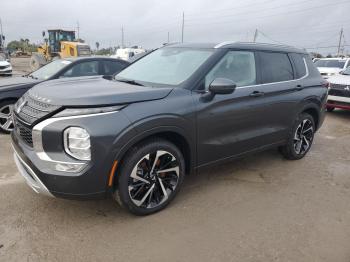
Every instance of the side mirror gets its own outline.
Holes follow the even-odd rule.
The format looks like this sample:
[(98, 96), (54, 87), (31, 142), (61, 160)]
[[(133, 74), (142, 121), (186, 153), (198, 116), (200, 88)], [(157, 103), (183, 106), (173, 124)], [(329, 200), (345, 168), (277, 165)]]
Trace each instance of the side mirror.
[(45, 37), (45, 31), (42, 31), (42, 36)]
[(233, 93), (236, 88), (236, 85), (232, 80), (224, 78), (217, 78), (213, 80), (209, 87), (209, 91), (213, 94), (229, 94)]

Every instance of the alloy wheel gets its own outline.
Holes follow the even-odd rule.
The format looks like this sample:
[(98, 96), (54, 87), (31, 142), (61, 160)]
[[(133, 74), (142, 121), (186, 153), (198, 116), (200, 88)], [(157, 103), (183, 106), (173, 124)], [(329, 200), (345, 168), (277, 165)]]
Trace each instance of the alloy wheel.
[(174, 155), (166, 151), (160, 150), (146, 155), (135, 165), (129, 178), (128, 189), (130, 198), (136, 206), (147, 209), (154, 208), (162, 204), (174, 193), (179, 181), (179, 174), (180, 170), (178, 161), (174, 156)]
[(14, 107), (11, 103), (10, 105), (6, 105), (1, 108), (0, 109), (0, 128), (5, 131), (7, 132), (11, 132), (12, 131), (14, 127), (12, 117), (13, 111), (13, 107)]
[(310, 147), (311, 146), (314, 134), (314, 130), (312, 121), (308, 119), (304, 119), (298, 126), (295, 132), (294, 137), (294, 149), (296, 154), (300, 155), (305, 154)]

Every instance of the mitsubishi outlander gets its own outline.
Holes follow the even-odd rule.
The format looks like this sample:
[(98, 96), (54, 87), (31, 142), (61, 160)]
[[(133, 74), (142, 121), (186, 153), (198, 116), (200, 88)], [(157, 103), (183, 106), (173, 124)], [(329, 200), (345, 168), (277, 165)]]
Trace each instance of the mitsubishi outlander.
[(323, 123), (328, 87), (306, 52), (292, 47), (253, 43), (224, 42), (220, 44), (176, 44), (163, 47), (143, 57), (119, 73), (113, 78), (94, 77), (76, 80), (64, 79), (42, 83), (27, 92), (16, 104), (14, 110), (14, 130), (12, 134), (15, 161), (20, 172), (34, 191), (51, 196), (67, 198), (98, 198), (110, 195), (123, 206), (136, 215), (146, 215), (161, 210), (171, 202), (179, 191), (186, 175), (209, 166), (273, 147), (277, 147), (285, 158), (294, 160), (303, 158), (311, 148), (315, 133)]

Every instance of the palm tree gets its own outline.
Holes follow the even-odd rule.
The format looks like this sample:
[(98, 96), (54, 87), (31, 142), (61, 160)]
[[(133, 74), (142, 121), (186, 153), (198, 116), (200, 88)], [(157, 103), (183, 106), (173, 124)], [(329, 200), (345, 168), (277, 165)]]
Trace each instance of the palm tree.
[(96, 46), (97, 51), (98, 50), (100, 45), (99, 42), (96, 42), (95, 44)]

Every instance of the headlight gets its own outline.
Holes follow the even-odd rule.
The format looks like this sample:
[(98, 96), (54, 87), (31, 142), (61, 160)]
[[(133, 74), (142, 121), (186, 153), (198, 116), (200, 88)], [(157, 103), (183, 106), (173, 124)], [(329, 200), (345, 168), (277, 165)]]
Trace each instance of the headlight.
[(327, 73), (328, 77), (329, 76), (335, 75), (335, 73)]
[(79, 160), (91, 160), (91, 149), (90, 136), (88, 132), (84, 129), (79, 127), (68, 127), (64, 132), (64, 146), (66, 153)]
[(60, 117), (73, 116), (84, 115), (95, 114), (112, 112), (116, 112), (120, 110), (126, 106), (127, 105), (120, 105), (116, 106), (112, 106), (95, 108), (69, 108), (62, 111), (53, 116), (54, 117)]

